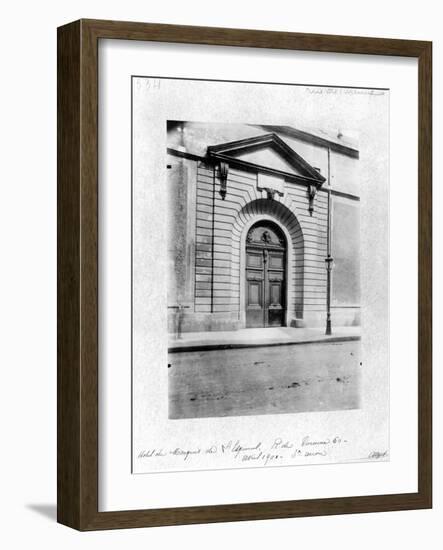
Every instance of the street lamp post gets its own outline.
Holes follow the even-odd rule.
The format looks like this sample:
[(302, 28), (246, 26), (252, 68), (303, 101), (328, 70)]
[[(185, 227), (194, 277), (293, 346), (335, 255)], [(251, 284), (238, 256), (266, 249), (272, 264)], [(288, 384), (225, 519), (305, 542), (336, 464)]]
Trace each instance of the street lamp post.
[(330, 302), (331, 300), (331, 275), (333, 259), (331, 256), (327, 256), (325, 260), (326, 264), (327, 274), (327, 301), (326, 324), (326, 328), (325, 335), (332, 335), (331, 320)]
[(328, 172), (328, 188), (327, 195), (328, 199), (327, 220), (327, 255), (325, 259), (327, 274), (327, 285), (326, 308), (326, 326), (325, 335), (332, 335), (331, 317), (331, 280), (333, 261), (331, 253), (331, 231), (332, 223), (331, 200), (331, 186), (330, 163), (330, 149), (328, 146), (327, 150)]

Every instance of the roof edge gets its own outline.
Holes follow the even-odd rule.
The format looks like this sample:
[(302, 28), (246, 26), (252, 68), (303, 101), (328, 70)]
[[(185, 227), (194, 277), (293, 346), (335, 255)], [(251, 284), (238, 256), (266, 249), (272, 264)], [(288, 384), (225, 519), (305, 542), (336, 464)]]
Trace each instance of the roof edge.
[(304, 130), (300, 130), (289, 126), (267, 125), (250, 125), (256, 127), (263, 128), (267, 130), (299, 139), (305, 142), (329, 148), (334, 151), (350, 157), (358, 159), (359, 157), (359, 150), (348, 145), (341, 144), (339, 143), (317, 135)]

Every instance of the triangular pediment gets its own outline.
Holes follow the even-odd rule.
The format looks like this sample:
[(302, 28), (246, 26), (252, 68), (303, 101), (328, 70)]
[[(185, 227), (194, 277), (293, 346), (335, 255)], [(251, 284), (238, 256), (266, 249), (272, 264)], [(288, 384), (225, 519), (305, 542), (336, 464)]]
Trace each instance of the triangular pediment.
[(272, 148), (270, 147), (265, 147), (260, 150), (249, 152), (243, 152), (237, 155), (236, 158), (255, 164), (265, 166), (277, 170), (296, 174), (301, 176), (306, 175), (296, 166), (288, 161)]
[(277, 135), (273, 133), (258, 136), (250, 138), (208, 147), (208, 155), (213, 158), (236, 164), (250, 169), (255, 167), (259, 171), (267, 171), (302, 179), (320, 185), (325, 181), (325, 178), (313, 167), (290, 147)]

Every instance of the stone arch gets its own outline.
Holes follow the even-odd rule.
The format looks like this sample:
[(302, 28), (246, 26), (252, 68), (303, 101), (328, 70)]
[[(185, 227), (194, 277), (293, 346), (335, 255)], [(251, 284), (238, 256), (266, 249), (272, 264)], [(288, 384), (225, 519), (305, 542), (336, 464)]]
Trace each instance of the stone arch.
[(280, 227), (285, 235), (288, 244), (287, 251), (286, 294), (286, 325), (290, 326), (295, 318), (303, 318), (303, 310), (304, 269), (303, 265), (304, 249), (304, 239), (302, 229), (295, 214), (283, 203), (275, 200), (265, 199), (256, 199), (246, 204), (240, 211), (232, 227), (232, 259), (231, 266), (232, 286), (238, 289), (238, 302), (240, 326), (245, 327), (245, 261), (246, 237), (250, 228), (259, 221), (271, 221)]

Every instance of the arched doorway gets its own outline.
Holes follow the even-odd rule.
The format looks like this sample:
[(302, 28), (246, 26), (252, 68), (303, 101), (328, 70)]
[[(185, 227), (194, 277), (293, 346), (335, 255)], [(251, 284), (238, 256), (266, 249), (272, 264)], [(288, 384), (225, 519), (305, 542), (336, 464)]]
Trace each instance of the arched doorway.
[(246, 260), (245, 264), (246, 294), (246, 327), (262, 327), (283, 326), (285, 322), (286, 306), (285, 302), (286, 292), (286, 268), (287, 246), (286, 238), (280, 228), (274, 223), (270, 221), (260, 221), (252, 226), (249, 230), (246, 239)]

